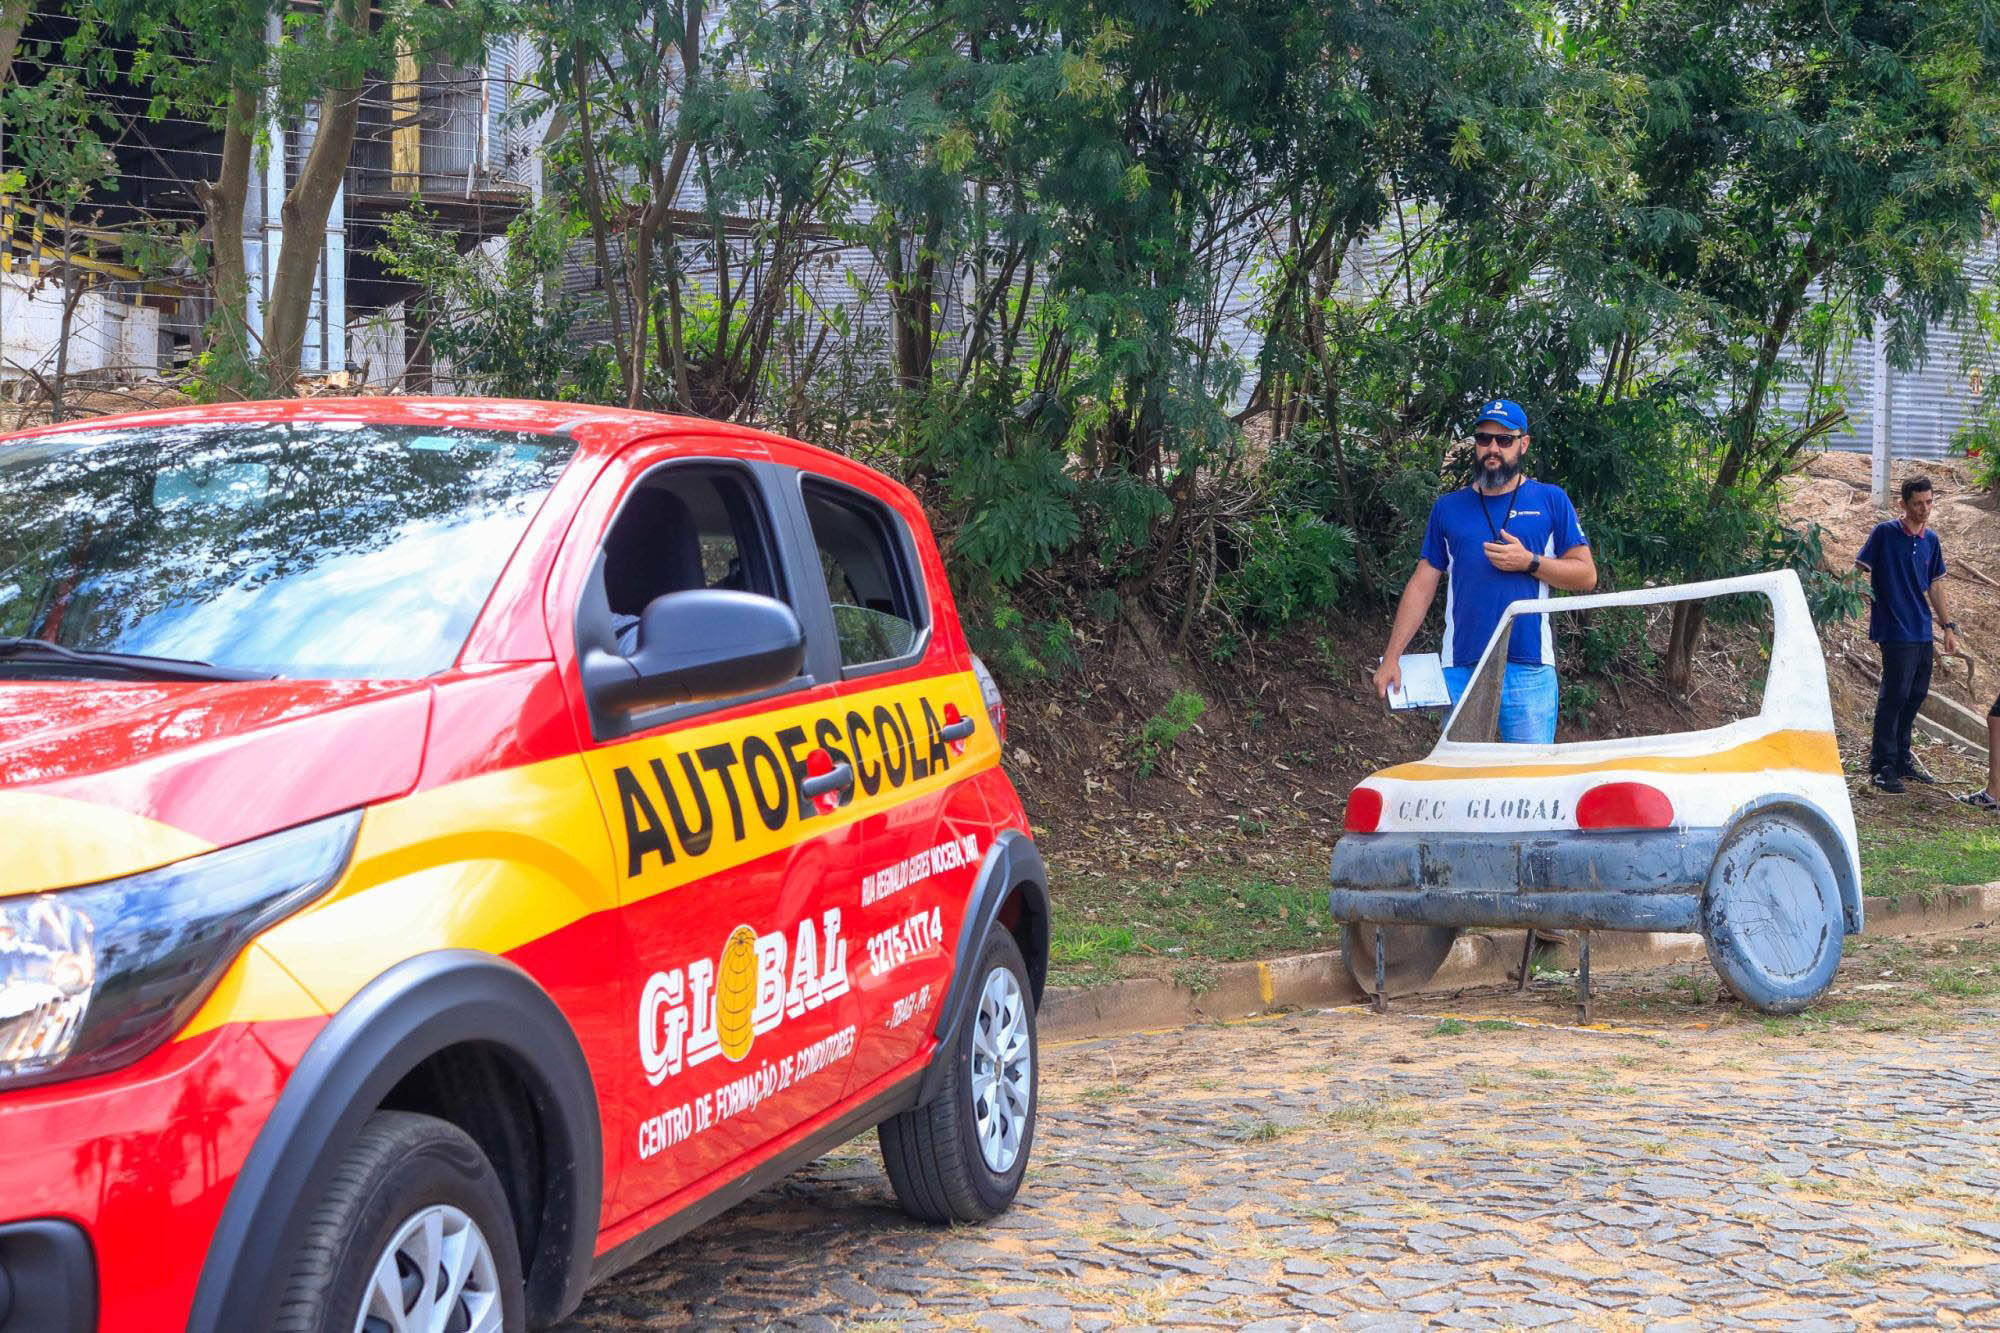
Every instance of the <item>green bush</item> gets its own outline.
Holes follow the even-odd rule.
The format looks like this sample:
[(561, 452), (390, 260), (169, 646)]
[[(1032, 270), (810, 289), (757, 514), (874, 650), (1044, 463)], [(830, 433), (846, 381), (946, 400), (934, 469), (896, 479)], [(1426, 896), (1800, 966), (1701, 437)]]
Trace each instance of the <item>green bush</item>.
[(1572, 681), (1562, 685), (1559, 702), (1559, 713), (1562, 719), (1577, 724), (1588, 723), (1592, 711), (1601, 703), (1601, 691), (1595, 684), (1585, 681)]
[(1137, 764), (1137, 775), (1141, 778), (1149, 777), (1159, 770), (1168, 754), (1207, 710), (1206, 702), (1200, 695), (1184, 690), (1177, 690), (1170, 698), (1162, 711), (1148, 718), (1142, 725), (1133, 747)]
[(1352, 531), (1307, 513), (1264, 514), (1254, 519), (1238, 537), (1240, 562), (1217, 580), (1217, 603), (1240, 624), (1268, 631), (1276, 631), (1333, 605), (1355, 576), (1355, 536)]
[(1974, 483), (1990, 492), (2000, 493), (2000, 413), (1988, 407), (1959, 428), (1952, 437), (1950, 452), (1966, 459)]
[(987, 615), (967, 615), (963, 621), (971, 646), (1004, 685), (1028, 684), (1057, 677), (1075, 668), (1079, 664), (1078, 635), (1071, 621), (1062, 615), (1049, 620), (1031, 620), (1010, 603), (1003, 600)]

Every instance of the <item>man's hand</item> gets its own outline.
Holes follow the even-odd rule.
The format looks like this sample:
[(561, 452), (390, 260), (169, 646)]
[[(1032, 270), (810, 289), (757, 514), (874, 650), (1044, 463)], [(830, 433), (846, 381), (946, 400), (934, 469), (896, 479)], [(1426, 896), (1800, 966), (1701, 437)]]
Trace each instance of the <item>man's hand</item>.
[(1379, 697), (1385, 697), (1390, 688), (1401, 688), (1400, 657), (1387, 657), (1379, 664), (1373, 675), (1373, 681)]
[(1956, 646), (1955, 633), (1951, 628), (1943, 628), (1942, 633), (1941, 645), (1943, 654), (1949, 655), (1954, 654), (1958, 651)]
[(1512, 532), (1503, 528), (1499, 534), (1499, 540), (1483, 543), (1483, 549), (1492, 566), (1504, 572), (1525, 572), (1533, 558), (1532, 554)]

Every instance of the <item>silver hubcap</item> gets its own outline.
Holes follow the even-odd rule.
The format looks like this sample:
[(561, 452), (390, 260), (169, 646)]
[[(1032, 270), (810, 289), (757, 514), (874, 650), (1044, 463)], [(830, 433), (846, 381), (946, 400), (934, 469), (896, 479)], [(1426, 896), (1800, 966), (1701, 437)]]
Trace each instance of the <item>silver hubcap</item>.
[(354, 1325), (355, 1333), (496, 1333), (503, 1328), (501, 1296), (496, 1266), (490, 1247), (476, 1223), (458, 1208), (433, 1204), (409, 1218), (386, 1246), (374, 1267), (364, 1303)]
[(1025, 999), (1012, 971), (1002, 966), (990, 973), (982, 990), (973, 1035), (971, 1086), (976, 1133), (985, 1164), (997, 1175), (1012, 1169), (1020, 1154), (1031, 1111), (1033, 1053)]

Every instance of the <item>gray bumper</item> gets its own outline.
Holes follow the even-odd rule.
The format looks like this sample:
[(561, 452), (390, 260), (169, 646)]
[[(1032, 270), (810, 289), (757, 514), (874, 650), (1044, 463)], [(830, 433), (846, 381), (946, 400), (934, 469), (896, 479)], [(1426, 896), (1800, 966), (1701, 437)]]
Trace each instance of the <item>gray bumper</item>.
[(1720, 842), (1721, 829), (1685, 828), (1633, 833), (1419, 834), (1348, 834), (1334, 847), (1330, 917), (1335, 921), (1475, 927), (1533, 927), (1643, 931), (1697, 931), (1700, 896)]

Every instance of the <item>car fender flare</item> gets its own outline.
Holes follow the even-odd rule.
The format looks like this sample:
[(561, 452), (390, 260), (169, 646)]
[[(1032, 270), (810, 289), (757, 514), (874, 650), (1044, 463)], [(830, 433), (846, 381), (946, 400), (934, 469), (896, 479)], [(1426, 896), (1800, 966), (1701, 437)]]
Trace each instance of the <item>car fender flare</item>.
[[(973, 998), (973, 965), (984, 951), (991, 932), (998, 927), (999, 912), (1017, 887), (1029, 894), (1029, 910), (1046, 924), (1050, 909), (1046, 864), (1032, 841), (1025, 833), (1011, 829), (999, 833), (985, 856), (971, 890), (956, 944), (954, 973), (934, 1030), (941, 1044), (924, 1074), (916, 1099), (919, 1106), (935, 1099), (953, 1054), (951, 1040)], [(1036, 1002), (1040, 1003), (1040, 981), (1046, 970), (1030, 960), (1030, 972), (1036, 982)]]
[(334, 1014), (295, 1067), (234, 1182), (208, 1249), (188, 1325), (191, 1333), (217, 1333), (269, 1327), (285, 1282), (287, 1264), (342, 1155), (367, 1119), (397, 1084), (424, 1059), (461, 1042), (482, 1042), (506, 1049), (527, 1080), (543, 1119), (549, 1160), (575, 1163), (566, 1179), (550, 1179), (536, 1253), (522, 1253), (531, 1324), (558, 1318), (580, 1301), (593, 1257), (601, 1197), (602, 1140), (594, 1082), (577, 1038), (556, 1004), (527, 973), (509, 961), (476, 950), (454, 949), (418, 954), (378, 976)]
[(1773, 793), (1757, 797), (1739, 807), (1730, 820), (1717, 847), (1724, 846), (1749, 819), (1761, 814), (1786, 814), (1802, 822), (1821, 845), (1834, 871), (1846, 921), (1846, 934), (1861, 934), (1865, 918), (1864, 898), (1852, 853), (1834, 821), (1814, 802), (1793, 793)]

